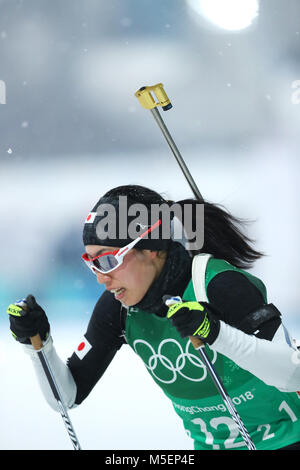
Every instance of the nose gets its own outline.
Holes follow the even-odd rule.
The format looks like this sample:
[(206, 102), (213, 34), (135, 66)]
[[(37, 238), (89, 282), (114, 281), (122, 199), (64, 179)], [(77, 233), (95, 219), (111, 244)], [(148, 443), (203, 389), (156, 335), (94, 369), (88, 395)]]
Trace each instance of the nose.
[(96, 273), (97, 281), (100, 284), (105, 284), (106, 288), (111, 281), (111, 277), (107, 274), (104, 274), (99, 272)]

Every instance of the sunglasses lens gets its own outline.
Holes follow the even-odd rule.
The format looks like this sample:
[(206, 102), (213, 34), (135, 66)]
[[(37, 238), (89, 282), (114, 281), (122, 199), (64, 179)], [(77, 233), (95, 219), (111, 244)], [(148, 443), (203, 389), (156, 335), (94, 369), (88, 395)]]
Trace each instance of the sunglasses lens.
[(119, 264), (117, 260), (114, 255), (110, 254), (106, 255), (105, 255), (98, 258), (93, 261), (94, 266), (102, 272), (107, 272), (112, 270), (116, 268)]

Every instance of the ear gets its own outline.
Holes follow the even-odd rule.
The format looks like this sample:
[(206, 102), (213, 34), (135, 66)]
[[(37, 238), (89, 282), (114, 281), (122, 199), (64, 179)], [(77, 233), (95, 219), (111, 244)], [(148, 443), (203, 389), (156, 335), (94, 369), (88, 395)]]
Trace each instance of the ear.
[(145, 249), (144, 248), (143, 252), (147, 257), (147, 258), (152, 260), (156, 258), (157, 258), (158, 254), (158, 252), (156, 251)]
[(161, 251), (157, 251), (153, 250), (143, 249), (142, 251), (144, 256), (150, 261), (158, 262), (156, 261), (158, 260), (162, 260), (164, 261), (166, 257), (166, 253), (165, 253)]
[(150, 250), (150, 258), (153, 259), (157, 258), (158, 256), (158, 251), (156, 251)]

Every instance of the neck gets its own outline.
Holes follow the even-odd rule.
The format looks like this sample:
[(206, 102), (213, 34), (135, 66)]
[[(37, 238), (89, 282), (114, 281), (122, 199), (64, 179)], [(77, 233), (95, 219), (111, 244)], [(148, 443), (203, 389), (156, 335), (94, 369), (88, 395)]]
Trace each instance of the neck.
[(191, 273), (191, 268), (192, 260), (186, 250), (178, 243), (174, 242), (164, 256), (160, 253), (161, 258), (159, 262), (157, 262), (157, 276), (145, 296), (136, 306), (137, 307), (150, 313), (154, 313), (160, 316), (164, 316), (168, 309), (163, 303), (162, 299), (163, 295), (182, 295), (190, 279)]
[(153, 262), (156, 272), (155, 278), (154, 279), (154, 283), (160, 275), (164, 268), (167, 257), (167, 252), (157, 252), (157, 256), (154, 258)]

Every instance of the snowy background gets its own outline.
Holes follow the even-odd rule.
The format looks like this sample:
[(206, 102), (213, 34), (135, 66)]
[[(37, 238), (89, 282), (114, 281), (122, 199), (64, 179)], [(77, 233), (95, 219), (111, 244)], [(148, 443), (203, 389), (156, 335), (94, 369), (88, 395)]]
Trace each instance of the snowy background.
[[(59, 414), (54, 413), (45, 402), (38, 387), (30, 361), (10, 335), (6, 307), (10, 303), (32, 292), (47, 312), (56, 348), (61, 358), (68, 359), (84, 332), (101, 288), (79, 258), (83, 250), (81, 239), (83, 221), (94, 204), (105, 191), (120, 184), (144, 184), (175, 200), (190, 196), (191, 192), (150, 113), (141, 108), (133, 93), (142, 86), (162, 82), (174, 106), (163, 117), (204, 197), (210, 201), (223, 204), (235, 215), (253, 220), (248, 232), (257, 242), (256, 247), (267, 254), (251, 271), (263, 279), (268, 288), (269, 298), (283, 313), (285, 323), (294, 337), (300, 338), (299, 297), (299, 147), (300, 104), (297, 89), (300, 78), (300, 5), (298, 0), (261, 0), (257, 16), (249, 27), (235, 31), (215, 26), (195, 9), (202, 1), (167, 0), (154, 2), (149, 0), (51, 0), (0, 0), (0, 83), (5, 84), (5, 101), (0, 95), (0, 251), (0, 449), (72, 449)], [(82, 447), (86, 449), (192, 449), (192, 444), (169, 403), (149, 376), (140, 360), (127, 347), (123, 347), (87, 400), (70, 415)], [(239, 9), (230, 10), (228, 2), (228, 19), (239, 19)]]

